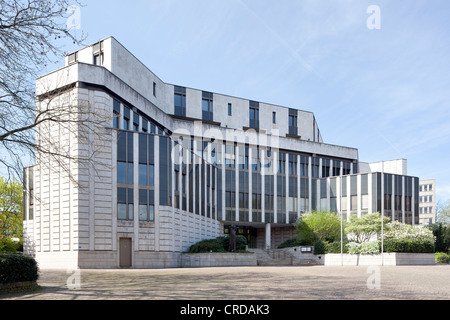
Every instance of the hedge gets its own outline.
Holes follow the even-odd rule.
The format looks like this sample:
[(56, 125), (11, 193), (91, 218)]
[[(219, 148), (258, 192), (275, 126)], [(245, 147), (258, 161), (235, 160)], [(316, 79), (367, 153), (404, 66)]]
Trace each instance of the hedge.
[[(341, 253), (341, 242), (339, 241), (337, 242), (335, 242), (327, 243), (325, 247), (325, 253), (331, 253), (329, 254), (337, 253)], [(343, 249), (343, 253), (348, 253), (348, 249), (347, 244), (349, 242), (344, 241), (342, 248)]]
[[(211, 252), (218, 253), (223, 253), (228, 252), (229, 244), (229, 236), (220, 237), (215, 239), (210, 239), (201, 241), (196, 243), (190, 247), (189, 253), (207, 253)], [(244, 251), (247, 244), (247, 241), (245, 237), (241, 235), (236, 235), (236, 251)]]
[(435, 251), (434, 245), (432, 241), (419, 239), (384, 239), (384, 252), (413, 253), (434, 253)]
[(7, 284), (23, 282), (28, 282), (37, 281), (38, 277), (38, 267), (36, 262), (33, 258), (18, 254), (13, 254), (7, 253), (5, 254), (0, 254), (0, 284)]
[(435, 255), (436, 263), (441, 264), (448, 264), (450, 260), (450, 258), (448, 254), (441, 252), (436, 252)]
[(287, 240), (279, 245), (278, 248), (278, 249), (294, 247), (303, 246), (309, 246), (313, 244), (309, 241), (293, 239), (289, 239), (291, 240)]

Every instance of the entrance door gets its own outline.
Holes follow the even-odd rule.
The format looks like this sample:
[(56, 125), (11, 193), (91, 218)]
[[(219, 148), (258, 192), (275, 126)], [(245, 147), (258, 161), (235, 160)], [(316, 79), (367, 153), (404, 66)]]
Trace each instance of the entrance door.
[(132, 265), (132, 239), (130, 238), (120, 238), (119, 243), (120, 266), (122, 268), (130, 268)]
[[(247, 226), (238, 226), (238, 228), (236, 231), (236, 235), (240, 235), (244, 236), (247, 240), (248, 249), (249, 248), (257, 248), (257, 229), (253, 227)], [(228, 225), (224, 227), (224, 233), (227, 235), (231, 234), (230, 233), (230, 226)]]

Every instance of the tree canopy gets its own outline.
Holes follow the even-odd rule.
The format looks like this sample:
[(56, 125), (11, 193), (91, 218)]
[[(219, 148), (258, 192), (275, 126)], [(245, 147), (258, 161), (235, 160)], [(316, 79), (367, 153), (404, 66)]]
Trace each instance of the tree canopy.
[(37, 126), (46, 121), (51, 121), (45, 112), (36, 112), (35, 80), (48, 64), (59, 62), (65, 53), (59, 46), (64, 41), (72, 41), (76, 44), (80, 44), (84, 36), (77, 37), (67, 29), (68, 7), (74, 1), (64, 0), (0, 0), (0, 155), (0, 168), (8, 172), (9, 176), (21, 177), (25, 159), (32, 161), (37, 148), (42, 152), (47, 151), (41, 142), (35, 140), (34, 131)]
[(1, 176), (0, 179), (0, 238), (10, 238), (14, 237), (21, 238), (23, 237), (23, 189), (21, 182), (14, 180), (9, 181)]
[[(362, 215), (361, 217), (353, 216), (350, 217), (350, 222), (346, 225), (345, 232), (350, 235), (354, 238), (355, 242), (360, 243), (368, 241), (374, 236), (381, 232), (382, 228), (382, 221), (380, 213), (371, 213), (373, 214)], [(390, 219), (384, 216), (383, 221), (384, 225), (390, 222)]]
[(298, 240), (311, 243), (312, 244), (319, 240), (328, 242), (339, 241), (341, 236), (341, 221), (340, 217), (333, 212), (325, 211), (313, 211), (304, 215), (297, 221), (296, 225), (296, 229), (298, 236)]

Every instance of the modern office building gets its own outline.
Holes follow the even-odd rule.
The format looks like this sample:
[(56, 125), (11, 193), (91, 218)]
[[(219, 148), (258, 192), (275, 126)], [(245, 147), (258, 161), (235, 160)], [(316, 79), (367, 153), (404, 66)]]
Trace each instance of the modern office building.
[(419, 185), (419, 223), (425, 225), (432, 224), (436, 223), (436, 180), (432, 179), (426, 180), (420, 180)]
[(366, 163), (360, 162), (359, 167), (360, 172), (380, 172), (406, 176), (408, 174), (407, 159), (398, 159), (394, 160), (386, 160), (375, 162), (370, 163)]
[(239, 226), (239, 232), (247, 237), (250, 248), (276, 248), (280, 243), (295, 237), (294, 223), (303, 213), (314, 210), (330, 210), (340, 212), (344, 218), (378, 211), (389, 217), (408, 223), (418, 223), (418, 178), (381, 172), (358, 172), (358, 149), (324, 143), (314, 113), (306, 111), (165, 83), (137, 59), (116, 40), (110, 37), (67, 56), (65, 67), (37, 79), (37, 110), (75, 108), (75, 112), (60, 117), (77, 121), (60, 121), (37, 129), (37, 137), (61, 152), (67, 152), (65, 157), (37, 152), (36, 165), (25, 170), (26, 199), (24, 212), (25, 250), (36, 257), (41, 266), (65, 268), (112, 268), (123, 267), (146, 268), (179, 267), (181, 253), (200, 240), (215, 238), (226, 233), (231, 225)]

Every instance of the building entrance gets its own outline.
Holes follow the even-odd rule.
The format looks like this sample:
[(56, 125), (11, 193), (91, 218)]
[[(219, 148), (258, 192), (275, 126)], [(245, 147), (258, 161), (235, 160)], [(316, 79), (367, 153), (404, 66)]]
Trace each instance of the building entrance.
[[(240, 235), (245, 237), (247, 240), (248, 248), (257, 248), (257, 229), (253, 227), (247, 226), (237, 226), (236, 235)], [(230, 225), (228, 225), (224, 227), (224, 234), (229, 236), (230, 232)]]

